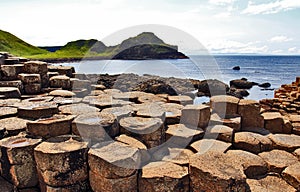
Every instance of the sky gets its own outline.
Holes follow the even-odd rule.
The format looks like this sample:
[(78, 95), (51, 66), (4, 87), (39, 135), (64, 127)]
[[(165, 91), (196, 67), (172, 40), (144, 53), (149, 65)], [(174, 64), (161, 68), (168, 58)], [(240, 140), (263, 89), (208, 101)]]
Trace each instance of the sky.
[[(211, 53), (242, 53), (272, 54), (281, 55), (300, 55), (300, 0), (177, 0), (0, 0), (0, 29), (7, 31), (36, 46), (46, 46), (63, 45), (70, 41), (81, 39), (94, 39), (103, 40), (117, 31), (138, 25), (152, 24), (167, 25), (183, 31), (196, 39)], [(110, 45), (118, 43), (113, 41), (103, 43)], [(168, 43), (173, 43), (164, 39)]]

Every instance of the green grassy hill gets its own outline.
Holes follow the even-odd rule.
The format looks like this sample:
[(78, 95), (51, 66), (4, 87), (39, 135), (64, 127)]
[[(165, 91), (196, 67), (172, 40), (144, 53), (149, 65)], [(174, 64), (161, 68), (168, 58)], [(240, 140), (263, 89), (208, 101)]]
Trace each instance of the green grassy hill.
[(8, 32), (0, 30), (0, 51), (9, 52), (13, 54), (13, 55), (26, 57), (34, 55), (43, 54), (47, 53), (47, 51), (34, 46), (27, 43), (15, 36)]

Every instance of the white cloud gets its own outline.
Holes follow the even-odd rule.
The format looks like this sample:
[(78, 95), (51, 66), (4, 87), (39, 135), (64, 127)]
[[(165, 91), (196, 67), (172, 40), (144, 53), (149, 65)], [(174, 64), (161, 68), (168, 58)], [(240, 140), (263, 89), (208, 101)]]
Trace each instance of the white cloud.
[(283, 50), (279, 49), (277, 50), (273, 50), (272, 53), (275, 54), (283, 53)]
[(292, 47), (288, 49), (288, 52), (293, 52), (291, 53), (297, 52), (297, 47)]
[(251, 1), (250, 0), (246, 9), (242, 11), (242, 13), (247, 14), (253, 15), (258, 14), (272, 14), (293, 9), (300, 8), (300, 1), (298, 0), (278, 0), (273, 2), (262, 4), (255, 4)]
[(211, 4), (218, 5), (226, 5), (234, 3), (236, 0), (209, 0), (210, 5)]
[(289, 38), (285, 36), (281, 35), (282, 36), (276, 36), (272, 37), (269, 41), (275, 43), (287, 42), (293, 40), (292, 38)]
[(219, 13), (213, 16), (216, 18), (225, 19), (223, 18), (228, 18), (232, 15), (231, 14), (230, 12), (223, 12)]

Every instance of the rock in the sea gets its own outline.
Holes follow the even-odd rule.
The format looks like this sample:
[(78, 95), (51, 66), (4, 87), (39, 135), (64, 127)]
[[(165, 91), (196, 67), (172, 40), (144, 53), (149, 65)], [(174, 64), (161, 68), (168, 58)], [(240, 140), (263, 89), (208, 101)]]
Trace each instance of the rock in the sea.
[(240, 66), (236, 66), (232, 68), (234, 69), (232, 70), (240, 70)]
[(212, 79), (208, 79), (210, 80), (205, 80), (200, 82), (197, 86), (198, 88), (198, 92), (204, 93), (205, 96), (224, 95), (225, 95), (228, 90), (229, 90), (229, 86), (226, 84), (218, 80)]
[(263, 88), (267, 88), (271, 87), (271, 84), (267, 82), (268, 83), (263, 83), (258, 85), (258, 86)]
[(300, 162), (299, 162), (297, 163), (296, 163), (287, 167), (282, 173), (282, 175), (286, 182), (293, 186), (298, 191), (300, 191), (300, 171), (299, 173), (300, 167)]
[(246, 176), (243, 172), (241, 165), (235, 162), (237, 157), (231, 155), (227, 155), (221, 152), (215, 152), (211, 151), (204, 154), (196, 154), (190, 157), (189, 172), (190, 170), (190, 182), (191, 190), (199, 192), (202, 191), (210, 191), (212, 190), (218, 192), (241, 191), (247, 191)]
[(189, 186), (188, 169), (187, 167), (183, 167), (170, 162), (165, 162), (159, 161), (157, 162), (152, 162), (143, 167), (142, 172), (139, 179), (139, 187), (138, 187), (140, 192), (150, 192), (148, 191), (155, 192), (169, 191), (176, 192), (188, 192), (189, 190)]
[(298, 159), (290, 153), (287, 152), (282, 150), (275, 150), (277, 149), (267, 152), (264, 152), (257, 154), (268, 164), (268, 168), (270, 172), (272, 172), (281, 173), (285, 168), (298, 162)]
[(235, 79), (237, 80), (231, 80), (230, 83), (230, 87), (232, 87), (240, 89), (251, 89), (253, 86), (253, 82), (248, 82), (250, 81), (239, 79)]

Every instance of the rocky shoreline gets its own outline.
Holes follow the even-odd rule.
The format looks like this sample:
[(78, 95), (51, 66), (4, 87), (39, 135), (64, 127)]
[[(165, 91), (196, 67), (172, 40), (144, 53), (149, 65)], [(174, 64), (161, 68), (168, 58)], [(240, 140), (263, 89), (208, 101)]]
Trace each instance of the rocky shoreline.
[[(73, 67), (53, 66), (41, 61), (30, 61), (24, 58), (13, 57), (8, 54), (0, 54), (1, 75), (0, 88), (0, 191), (63, 191), (70, 192), (93, 191), (97, 192), (114, 191), (230, 191), (300, 191), (300, 77), (290, 85), (284, 85), (275, 92), (275, 98), (261, 101), (242, 99), (233, 94), (241, 87), (231, 87), (217, 80), (209, 80), (201, 81), (188, 79), (168, 78), (147, 75), (141, 76), (130, 74), (113, 75), (101, 74), (90, 75), (76, 74)], [(210, 103), (196, 105), (192, 102), (196, 96), (210, 96)]]

